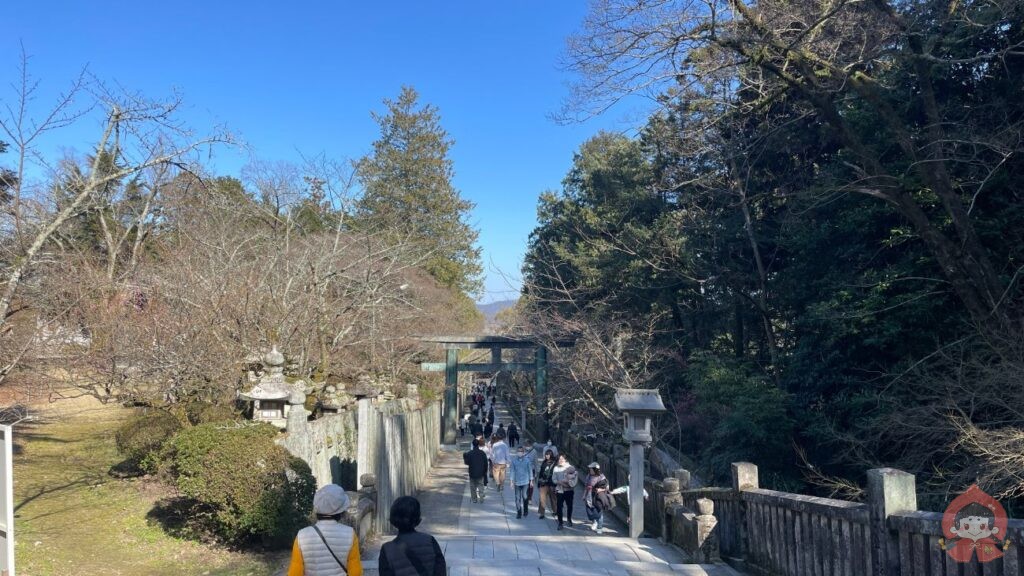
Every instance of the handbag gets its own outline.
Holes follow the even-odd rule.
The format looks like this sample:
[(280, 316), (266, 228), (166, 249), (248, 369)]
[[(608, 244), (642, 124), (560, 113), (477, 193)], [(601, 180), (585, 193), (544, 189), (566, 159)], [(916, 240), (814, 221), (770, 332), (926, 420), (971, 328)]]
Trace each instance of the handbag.
[(526, 496), (527, 501), (532, 501), (533, 496), (534, 492), (534, 487), (533, 483), (530, 483), (527, 490), (527, 498)]

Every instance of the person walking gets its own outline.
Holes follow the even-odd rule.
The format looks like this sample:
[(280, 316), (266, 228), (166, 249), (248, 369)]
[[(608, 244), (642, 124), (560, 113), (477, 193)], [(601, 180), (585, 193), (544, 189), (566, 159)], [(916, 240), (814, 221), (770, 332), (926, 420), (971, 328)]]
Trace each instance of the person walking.
[(510, 459), (509, 448), (501, 436), (496, 434), (491, 449), (491, 457), (496, 487), (497, 491), (503, 491), (504, 483), (506, 476), (507, 468)]
[(483, 427), (483, 434), (485, 438), (490, 438), (493, 434), (494, 429), (493, 428), (493, 420), (489, 417)]
[(467, 466), (470, 480), (471, 498), (473, 503), (482, 502), (484, 495), (483, 485), (486, 485), (486, 477), (488, 465), (488, 461), (486, 453), (480, 448), (481, 439), (475, 439), (470, 450), (464, 453), (464, 462)]
[(592, 521), (591, 529), (599, 534), (603, 533), (604, 521), (604, 511), (613, 507), (608, 503), (612, 498), (609, 492), (609, 483), (601, 471), (600, 464), (595, 461), (588, 466), (588, 474), (585, 479), (584, 501), (588, 518)]
[(498, 431), (496, 429), (495, 433), (498, 437), (503, 439), (507, 439), (507, 432), (504, 426), (504, 423), (499, 423)]
[(514, 494), (516, 503), (517, 513), (516, 519), (528, 516), (529, 500), (528, 490), (533, 487), (534, 469), (534, 462), (532, 456), (528, 455), (525, 447), (520, 446), (511, 460), (510, 466), (511, 476), (511, 482), (514, 487)]
[(559, 455), (559, 449), (554, 445), (550, 439), (548, 439), (547, 442), (542, 449), (544, 453), (545, 452), (551, 450), (556, 461)]
[[(630, 496), (630, 489), (628, 483), (631, 478), (631, 473), (627, 477), (627, 484), (613, 489), (608, 493), (613, 496), (625, 493), (627, 505), (631, 503)], [(645, 487), (643, 490), (643, 498), (645, 501), (649, 500), (649, 494)], [(631, 515), (627, 513), (627, 526), (631, 520)]]
[(553, 453), (549, 450), (544, 452), (544, 458), (538, 467), (537, 476), (537, 483), (539, 494), (539, 500), (538, 515), (540, 519), (545, 519), (545, 505), (547, 505), (547, 509), (553, 511), (555, 510), (552, 499), (555, 486), (553, 476), (554, 468), (556, 464)]
[(469, 430), (472, 437), (475, 438), (481, 436), (483, 433), (483, 427), (481, 423), (474, 417), (470, 422)]
[(380, 576), (447, 576), (447, 567), (443, 553), (436, 539), (428, 534), (416, 532), (415, 528), (421, 523), (421, 507), (417, 499), (410, 496), (402, 496), (395, 500), (390, 509), (389, 521), (399, 532), (392, 541), (383, 544), (378, 561), (378, 569)]
[(342, 515), (348, 507), (350, 500), (344, 489), (335, 484), (329, 484), (316, 491), (313, 500), (313, 507), (316, 514), (316, 523), (299, 531), (293, 543), (292, 554), (287, 576), (362, 576), (362, 569), (358, 537), (351, 527), (340, 522)]
[(514, 421), (511, 421), (507, 429), (508, 437), (509, 448), (514, 448), (519, 441), (520, 438), (519, 433)]
[(556, 501), (556, 515), (558, 522), (558, 530), (563, 530), (563, 511), (565, 511), (564, 524), (573, 527), (572, 516), (574, 502), (575, 488), (578, 482), (578, 472), (567, 460), (565, 454), (560, 454), (552, 473), (552, 479), (555, 485)]
[(492, 476), (492, 462), (491, 458), (492, 454), (491, 449), (491, 440), (488, 440), (486, 436), (481, 436), (479, 440), (481, 449), (485, 454), (487, 458), (487, 469), (484, 480), (484, 487), (488, 486), (489, 480)]

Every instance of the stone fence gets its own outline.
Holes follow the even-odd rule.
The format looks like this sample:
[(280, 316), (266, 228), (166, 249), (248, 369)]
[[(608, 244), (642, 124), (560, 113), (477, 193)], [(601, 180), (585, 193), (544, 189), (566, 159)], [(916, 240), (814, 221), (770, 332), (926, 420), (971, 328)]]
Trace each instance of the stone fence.
[[(861, 503), (761, 489), (756, 465), (748, 463), (733, 463), (731, 487), (697, 487), (693, 475), (685, 469), (657, 470), (650, 456), (645, 463), (651, 473), (644, 481), (650, 497), (645, 502), (645, 531), (687, 551), (695, 562), (713, 562), (721, 558), (746, 573), (771, 576), (1024, 576), (1024, 520), (1009, 520), (1007, 533), (998, 540), (1010, 539), (1001, 558), (980, 564), (975, 556), (969, 563), (959, 563), (943, 551), (943, 547), (942, 512), (918, 511), (914, 475), (893, 469), (870, 469), (865, 503)], [(629, 468), (625, 452), (612, 447), (612, 456), (567, 432), (551, 429), (552, 440), (579, 468), (597, 460), (612, 486), (626, 485)], [(622, 517), (628, 505), (621, 496), (614, 513)]]
[[(703, 500), (712, 502), (716, 523), (712, 536), (723, 557), (738, 568), (753, 574), (795, 576), (868, 576), (1022, 576), (1019, 545), (1024, 541), (1024, 521), (1009, 520), (1008, 535), (1010, 541), (1001, 558), (980, 564), (975, 556), (969, 563), (958, 563), (942, 549), (942, 513), (917, 510), (914, 476), (895, 469), (869, 470), (866, 504), (760, 489), (756, 465), (736, 462), (733, 466), (733, 485), (728, 488), (681, 489), (678, 496), (684, 507), (694, 508)], [(674, 487), (661, 485), (659, 500), (671, 500)], [(675, 512), (669, 506), (661, 511), (670, 515)]]
[(374, 406), (369, 400), (360, 400), (358, 412), (358, 449), (357, 460), (361, 483), (372, 475), (376, 492), (376, 511), (375, 528), (382, 533), (389, 533), (393, 531), (387, 519), (390, 507), (394, 500), (403, 495), (415, 495), (437, 458), (440, 450), (440, 437), (441, 407), (439, 401), (420, 408), (408, 400), (398, 400)]
[(318, 486), (334, 483), (341, 485), (350, 494), (352, 504), (345, 521), (356, 528), (362, 540), (372, 533), (387, 533), (391, 531), (387, 517), (392, 501), (403, 495), (414, 495), (436, 460), (440, 446), (440, 405), (436, 402), (423, 407), (410, 400), (397, 400), (381, 404), (366, 399), (358, 401), (356, 409), (328, 415), (307, 423), (304, 415), (289, 420), (287, 432), (278, 443), (309, 464)]
[(277, 442), (291, 453), (308, 463), (319, 487), (334, 482), (349, 491), (357, 490), (357, 413), (353, 411), (344, 411), (336, 414), (327, 415), (312, 421), (301, 421), (300, 427), (292, 424), (285, 435)]

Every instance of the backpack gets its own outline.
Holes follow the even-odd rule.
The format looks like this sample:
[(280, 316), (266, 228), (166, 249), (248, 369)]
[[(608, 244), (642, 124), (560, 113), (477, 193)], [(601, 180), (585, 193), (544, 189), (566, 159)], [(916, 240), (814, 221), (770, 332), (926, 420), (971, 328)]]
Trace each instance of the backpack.
[(574, 466), (570, 466), (565, 475), (565, 482), (570, 490), (574, 489), (577, 485), (579, 481), (578, 473)]

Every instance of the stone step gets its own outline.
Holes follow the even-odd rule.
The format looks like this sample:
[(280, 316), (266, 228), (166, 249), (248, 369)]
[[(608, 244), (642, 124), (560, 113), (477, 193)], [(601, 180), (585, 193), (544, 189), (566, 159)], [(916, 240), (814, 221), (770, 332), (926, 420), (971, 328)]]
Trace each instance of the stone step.
[[(669, 564), (654, 562), (622, 561), (606, 561), (530, 560), (491, 560), (468, 559), (447, 561), (449, 576), (576, 576), (582, 574), (590, 576), (640, 576), (654, 574), (692, 576), (734, 576), (738, 574), (726, 565)], [(377, 576), (377, 561), (363, 561), (364, 576)]]

